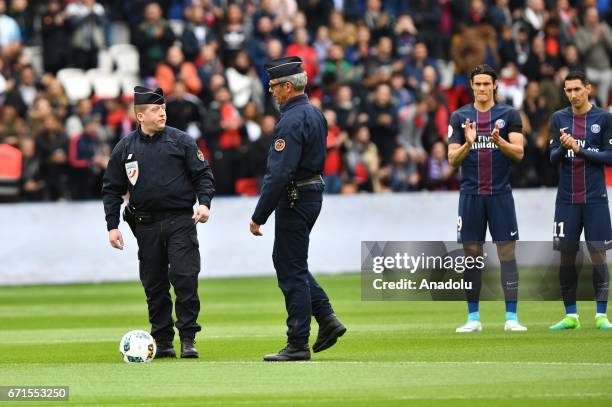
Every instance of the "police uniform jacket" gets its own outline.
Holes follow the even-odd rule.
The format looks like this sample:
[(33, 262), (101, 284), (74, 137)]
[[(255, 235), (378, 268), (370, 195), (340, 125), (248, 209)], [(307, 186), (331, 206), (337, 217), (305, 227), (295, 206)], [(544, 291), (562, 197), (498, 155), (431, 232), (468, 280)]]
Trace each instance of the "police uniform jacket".
[(129, 201), (138, 211), (157, 212), (192, 210), (197, 198), (200, 205), (210, 206), (214, 193), (214, 178), (209, 165), (193, 139), (184, 132), (172, 127), (166, 126), (162, 131), (151, 137), (142, 133), (140, 127), (119, 142), (114, 148), (104, 176), (102, 192), (108, 230), (117, 228), (119, 224), (120, 207), (125, 193), (129, 192)]
[[(267, 167), (261, 190), (261, 195), (252, 218), (253, 222), (260, 225), (265, 224), (268, 218), (278, 205), (279, 201), (287, 196), (287, 187), (290, 181), (300, 181), (311, 178), (322, 173), (324, 166), (326, 155), (327, 121), (319, 109), (310, 104), (307, 95), (299, 95), (289, 100), (280, 107), (281, 117), (275, 128), (273, 139), (268, 155)], [(323, 183), (309, 185), (299, 189), (301, 192), (310, 191), (322, 192), (324, 188)]]

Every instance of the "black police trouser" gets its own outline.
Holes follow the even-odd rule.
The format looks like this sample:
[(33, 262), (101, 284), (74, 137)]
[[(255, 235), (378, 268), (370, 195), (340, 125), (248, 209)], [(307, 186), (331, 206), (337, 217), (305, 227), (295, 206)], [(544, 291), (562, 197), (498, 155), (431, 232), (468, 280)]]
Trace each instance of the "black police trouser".
[(140, 276), (146, 295), (152, 336), (158, 341), (172, 341), (174, 337), (170, 283), (174, 288), (176, 297), (175, 310), (177, 319), (176, 326), (182, 338), (192, 338), (201, 328), (197, 322), (200, 306), (198, 294), (198, 276), (200, 269), (200, 255), (196, 227), (189, 213), (172, 214), (164, 219), (148, 224), (136, 224), (135, 233), (139, 248), (138, 252)]
[(290, 208), (287, 201), (281, 201), (275, 211), (275, 236), (273, 254), (273, 260), (278, 280), (278, 284), (284, 295), (287, 314), (287, 329), (288, 342), (295, 345), (308, 344), (311, 318), (313, 314), (318, 322), (333, 313), (332, 308), (327, 295), (309, 271), (307, 262), (309, 242), (309, 235), (321, 210), (322, 202), (297, 202), (294, 208)]

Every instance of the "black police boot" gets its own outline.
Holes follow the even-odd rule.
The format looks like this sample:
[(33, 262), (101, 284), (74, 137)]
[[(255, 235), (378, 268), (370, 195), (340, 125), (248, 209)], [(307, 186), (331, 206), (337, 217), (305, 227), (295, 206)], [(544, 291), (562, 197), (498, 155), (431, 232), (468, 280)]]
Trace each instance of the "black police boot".
[(172, 341), (161, 341), (156, 343), (157, 349), (155, 356), (155, 358), (176, 358), (176, 353), (174, 349)]
[(199, 356), (198, 352), (195, 347), (195, 342), (194, 338), (181, 338), (181, 358), (199, 358)]
[(275, 354), (265, 355), (263, 359), (265, 361), (275, 362), (294, 361), (307, 361), (311, 359), (311, 356), (308, 344), (300, 345), (293, 345), (289, 342), (286, 347)]
[(347, 330), (347, 329), (334, 314), (331, 314), (320, 321), (319, 322), (319, 329), (316, 341), (313, 347), (313, 352), (317, 353), (327, 349), (334, 345), (339, 337), (341, 337)]

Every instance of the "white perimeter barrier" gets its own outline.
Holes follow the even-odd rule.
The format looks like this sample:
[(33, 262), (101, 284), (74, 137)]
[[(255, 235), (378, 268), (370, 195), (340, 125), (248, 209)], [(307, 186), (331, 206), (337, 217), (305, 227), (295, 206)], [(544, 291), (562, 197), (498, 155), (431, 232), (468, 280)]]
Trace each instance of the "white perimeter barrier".
[[(121, 251), (109, 247), (102, 202), (65, 203), (0, 204), (0, 285), (8, 285), (138, 280), (137, 244), (128, 227), (122, 222), (120, 227), (124, 237), (125, 249)], [(354, 272), (361, 270), (361, 240), (402, 241), (455, 241), (458, 198), (458, 192), (420, 192), (416, 193), (340, 196), (325, 196), (322, 212), (311, 236), (309, 268), (316, 273)], [(213, 202), (210, 221), (198, 227), (202, 265), (201, 277), (274, 275), (271, 257), (274, 229), (274, 215), (263, 228), (264, 236), (256, 238), (249, 233), (248, 223), (257, 200), (253, 198), (215, 198)], [(552, 239), (555, 189), (514, 190), (521, 241), (548, 241)]]

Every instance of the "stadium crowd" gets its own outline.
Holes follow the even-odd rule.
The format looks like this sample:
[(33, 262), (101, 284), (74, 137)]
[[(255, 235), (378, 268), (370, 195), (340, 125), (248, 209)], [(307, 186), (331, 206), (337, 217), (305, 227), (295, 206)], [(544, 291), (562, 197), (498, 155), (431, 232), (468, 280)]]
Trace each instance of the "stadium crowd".
[[(219, 195), (257, 195), (278, 113), (268, 93), (264, 62), (285, 55), (300, 55), (309, 78), (308, 93), (310, 100), (322, 109), (329, 123), (328, 154), (324, 172), (327, 193), (342, 193), (457, 189), (457, 175), (446, 159), (449, 114), (471, 100), (468, 75), (473, 66), (484, 62), (499, 70), (498, 101), (515, 106), (522, 114), (526, 146), (525, 159), (514, 168), (513, 187), (556, 186), (557, 172), (548, 161), (549, 121), (552, 112), (566, 105), (561, 82), (570, 69), (584, 69), (593, 84), (593, 100), (598, 106), (609, 107), (612, 76), (612, 8), (608, 0), (167, 0), (158, 1), (132, 0), (0, 0), (0, 157), (7, 157), (18, 148), (22, 161), (19, 200), (93, 199), (100, 196), (101, 177), (114, 144), (135, 128), (130, 93), (126, 88), (116, 97), (101, 97), (94, 92), (75, 101), (68, 96), (60, 75), (65, 68), (94, 69), (100, 65), (99, 56), (113, 45), (116, 29), (127, 26), (126, 40), (139, 50), (138, 80), (151, 87), (160, 86), (166, 94), (168, 125), (187, 131), (198, 143), (213, 168)], [(42, 49), (38, 70), (28, 49)]]

